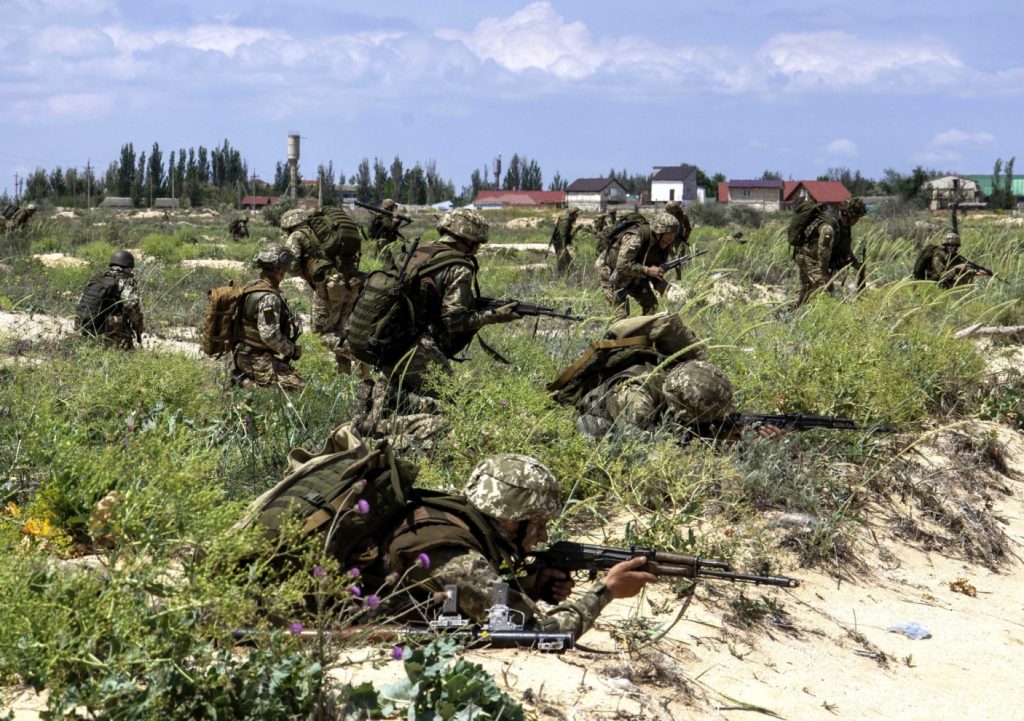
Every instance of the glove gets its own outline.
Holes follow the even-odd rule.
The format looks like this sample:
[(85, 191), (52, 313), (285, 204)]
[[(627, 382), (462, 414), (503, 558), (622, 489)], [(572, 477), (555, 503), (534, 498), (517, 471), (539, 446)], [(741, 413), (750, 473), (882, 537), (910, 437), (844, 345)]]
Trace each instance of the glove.
[(518, 305), (513, 302), (502, 306), (492, 311), (490, 318), (490, 323), (506, 323), (521, 319), (521, 315), (515, 312), (514, 308)]
[(295, 344), (291, 357), (292, 360), (298, 360), (302, 355), (302, 349), (299, 344)]

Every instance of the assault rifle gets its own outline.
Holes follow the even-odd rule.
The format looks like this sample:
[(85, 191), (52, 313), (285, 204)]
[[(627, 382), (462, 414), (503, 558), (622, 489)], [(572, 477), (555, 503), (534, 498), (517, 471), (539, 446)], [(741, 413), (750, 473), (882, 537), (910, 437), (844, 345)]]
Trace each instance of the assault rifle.
[(708, 250), (706, 249), (694, 253), (679, 257), (665, 263), (659, 265), (660, 270), (664, 273), (677, 267), (688, 261), (700, 256), (708, 252)]
[(887, 425), (861, 426), (851, 419), (808, 414), (751, 414), (734, 412), (730, 414), (719, 424), (721, 428), (730, 430), (734, 428), (768, 426), (773, 426), (783, 430), (790, 430), (801, 431), (818, 428), (832, 430), (869, 431), (883, 433), (893, 433), (898, 431), (895, 427)]
[[(626, 548), (609, 547), (565, 541), (560, 541), (550, 545), (547, 550), (532, 552), (533, 562), (523, 568), (529, 574), (544, 568), (549, 568), (572, 572), (587, 571), (590, 578), (595, 578), (597, 571), (609, 569), (619, 563), (638, 557), (646, 557), (647, 563), (636, 570), (648, 571), (656, 576), (692, 578), (707, 578), (790, 588), (800, 586), (800, 580), (791, 577), (749, 574), (733, 572), (728, 562), (669, 552), (651, 548), (633, 546)], [(545, 590), (542, 599), (546, 595), (551, 592)]]
[[(661, 264), (658, 266), (661, 270), (663, 274), (670, 270), (677, 268), (684, 263), (708, 252), (706, 249), (694, 253), (679, 257)], [(668, 287), (668, 283), (662, 278), (652, 278), (646, 277), (637, 281), (642, 289), (642, 284), (649, 281), (657, 292), (662, 292)], [(624, 301), (628, 295), (630, 287), (638, 287), (632, 283), (630, 285), (616, 289), (614, 296), (615, 303), (620, 303)]]
[(582, 321), (586, 319), (582, 316), (574, 315), (570, 313), (571, 308), (567, 308), (566, 313), (560, 313), (556, 309), (514, 299), (497, 299), (489, 297), (480, 296), (476, 298), (477, 310), (494, 310), (509, 304), (515, 304), (514, 312), (524, 316), (543, 316), (575, 321)]
[(407, 215), (396, 213), (374, 205), (357, 200), (352, 201), (356, 206), (367, 210), (377, 215), (394, 216), (401, 222), (399, 228), (403, 225), (408, 225), (413, 223), (413, 219)]
[(981, 265), (968, 260), (961, 256), (958, 260), (958, 263), (962, 264), (984, 276), (992, 277), (1007, 283), (1005, 279), (999, 277), (990, 269)]

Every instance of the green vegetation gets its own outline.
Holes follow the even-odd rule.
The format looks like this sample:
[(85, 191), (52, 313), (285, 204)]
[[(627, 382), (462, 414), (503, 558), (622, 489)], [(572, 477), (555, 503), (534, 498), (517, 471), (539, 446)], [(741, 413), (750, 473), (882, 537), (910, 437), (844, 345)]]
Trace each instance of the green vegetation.
[[(279, 584), (252, 558), (267, 553), (254, 538), (231, 530), (247, 502), (279, 480), (290, 448), (315, 447), (348, 416), (358, 379), (336, 375), (328, 352), (308, 336), (298, 368), (310, 384), (298, 397), (233, 389), (221, 363), (170, 353), (120, 353), (77, 339), (3, 338), (0, 389), (0, 617), (0, 681), (51, 689), (50, 707), (57, 718), (80, 706), (96, 717), (306, 718), (316, 704), (405, 714), (405, 706), (455, 708), (471, 699), (484, 714), (505, 719), (522, 712), (478, 668), (455, 659), (443, 642), (406, 655), (403, 688), (329, 690), (322, 679), (337, 656), (270, 627), (301, 618), (310, 629), (325, 625), (324, 609), (302, 609), (303, 598), (341, 598), (353, 614), (358, 604), (342, 589), (353, 579), (306, 548), (302, 567), (327, 567), (330, 587), (304, 573)], [(434, 377), (451, 431), (435, 451), (418, 457), (425, 485), (460, 491), (471, 468), (488, 453), (511, 451), (535, 455), (554, 470), (571, 496), (567, 514), (553, 531), (557, 538), (585, 529), (614, 541), (654, 544), (731, 559), (737, 567), (789, 571), (795, 563), (836, 565), (855, 559), (852, 541), (899, 445), (887, 437), (856, 433), (801, 433), (774, 442), (748, 437), (742, 451), (722, 452), (697, 442), (682, 447), (666, 428), (649, 435), (625, 432), (594, 442), (576, 433), (574, 411), (555, 405), (542, 388), (604, 328), (609, 309), (592, 279), (593, 239), (583, 232), (577, 239), (577, 270), (563, 281), (552, 277), (551, 257), (532, 251), (487, 249), (481, 256), (483, 294), (523, 298), (589, 316), (584, 324), (531, 320), (484, 329), (483, 336), (512, 362), (503, 369), (473, 344), (451, 377)], [(723, 367), (734, 383), (739, 411), (833, 413), (922, 433), (930, 425), (978, 415), (1023, 426), (1024, 379), (1011, 373), (992, 383), (980, 346), (952, 335), (967, 325), (1020, 323), (1024, 280), (1019, 233), (996, 218), (963, 222), (964, 255), (994, 269), (1000, 277), (950, 292), (905, 280), (918, 247), (938, 235), (944, 223), (895, 210), (857, 225), (855, 253), (868, 252), (868, 289), (858, 297), (820, 298), (798, 311), (789, 310), (797, 279), (785, 240), (785, 217), (742, 219), (745, 245), (723, 238), (721, 229), (698, 226), (693, 242), (711, 251), (686, 267), (669, 304), (707, 341), (709, 359)], [(190, 259), (248, 260), (260, 243), (281, 234), (254, 218), (251, 243), (229, 242), (224, 218), (129, 221), (107, 213), (91, 221), (46, 219), (23, 234), (0, 237), (1, 309), (71, 316), (81, 288), (118, 247), (137, 248), (147, 331), (159, 334), (196, 326), (210, 287), (250, 277), (250, 271), (180, 265)], [(548, 243), (551, 218), (533, 230), (504, 228), (512, 213), (493, 214), (493, 242)], [(749, 625), (783, 613), (773, 601), (740, 597), (731, 604), (737, 624)], [(763, 522), (766, 512), (795, 514), (809, 525), (807, 534), (785, 534)], [(63, 252), (89, 261), (84, 267), (44, 267), (32, 254)], [(94, 553), (104, 558), (101, 571), (62, 569), (60, 561)], [(231, 630), (253, 628), (263, 634), (245, 653), (232, 652)], [(432, 218), (424, 215), (406, 234), (432, 239)], [(309, 302), (289, 285), (285, 292), (303, 312)], [(106, 516), (95, 509), (103, 498), (112, 499)]]

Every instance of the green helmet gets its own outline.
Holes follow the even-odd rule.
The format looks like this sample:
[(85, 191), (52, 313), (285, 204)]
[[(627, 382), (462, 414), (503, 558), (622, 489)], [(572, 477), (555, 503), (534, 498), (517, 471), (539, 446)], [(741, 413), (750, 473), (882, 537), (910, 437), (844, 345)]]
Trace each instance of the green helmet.
[(683, 206), (681, 202), (677, 200), (673, 200), (666, 203), (663, 210), (667, 213), (674, 215), (683, 211)]
[(842, 201), (839, 205), (839, 210), (854, 218), (860, 218), (866, 215), (867, 211), (866, 206), (863, 200), (856, 196), (852, 196)]
[(568, 208), (568, 215), (573, 216), (577, 216), (581, 213), (581, 209), (577, 206), (573, 206)]
[(465, 490), (466, 497), (475, 508), (494, 518), (518, 521), (540, 518), (551, 519), (558, 516), (563, 506), (562, 489), (552, 472), (536, 458), (518, 454), (501, 454), (484, 460), (473, 470)]
[(381, 208), (389, 210), (396, 208), (397, 206), (396, 202), (392, 199), (386, 197), (381, 204)]
[(130, 269), (135, 267), (135, 260), (133, 255), (129, 252), (125, 250), (118, 250), (110, 257), (109, 265), (113, 266), (117, 266)]
[(283, 245), (271, 244), (258, 251), (253, 258), (253, 263), (261, 269), (272, 270), (290, 270), (294, 267), (296, 259), (292, 251)]
[(670, 408), (676, 412), (684, 422), (703, 422), (720, 420), (725, 417), (731, 407), (733, 392), (730, 381), (718, 367), (705, 361), (693, 360), (676, 366), (667, 373), (662, 386), (662, 392)]
[(470, 243), (487, 243), (489, 235), (489, 223), (476, 211), (464, 208), (458, 208), (449, 211), (444, 215), (436, 227), (439, 233), (463, 240)]
[(943, 244), (946, 245), (954, 245), (958, 246), (961, 244), (961, 240), (959, 234), (955, 231), (950, 230), (945, 234)]
[(668, 233), (677, 233), (680, 227), (678, 219), (671, 214), (666, 212), (660, 212), (655, 216), (650, 225), (651, 231), (656, 235), (660, 235)]
[(281, 219), (280, 224), (282, 230), (289, 231), (299, 226), (307, 221), (309, 217), (309, 211), (301, 208), (295, 208), (284, 213)]

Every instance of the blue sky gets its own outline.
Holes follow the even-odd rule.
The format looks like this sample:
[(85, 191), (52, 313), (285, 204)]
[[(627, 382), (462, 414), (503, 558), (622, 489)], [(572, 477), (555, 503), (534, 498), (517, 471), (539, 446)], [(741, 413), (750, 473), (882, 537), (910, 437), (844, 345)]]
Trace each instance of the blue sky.
[(569, 179), (602, 175), (611, 167), (647, 172), (652, 166), (687, 162), (740, 179), (773, 168), (792, 178), (814, 177), (829, 167), (846, 166), (877, 178), (887, 166), (906, 171), (917, 164), (968, 173), (990, 171), (995, 158), (1022, 155), (1020, 119), (1024, 104), (1024, 3), (899, 0), (830, 3), (823, 0), (618, 3), (605, 0), (547, 0), (539, 2), (306, 0), (296, 3), (93, 0), (0, 0), (0, 187), (13, 191), (14, 173), (93, 163), (101, 173), (126, 141), (145, 151), (157, 140), (165, 153), (183, 146), (217, 146), (227, 137), (262, 178), (272, 177), (275, 162), (284, 159), (289, 131), (303, 135), (301, 172), (311, 178), (322, 161), (351, 175), (361, 158), (401, 156), (406, 165), (434, 158), (440, 173), (462, 187), (475, 167), (517, 151), (539, 161), (547, 183), (556, 170)]

